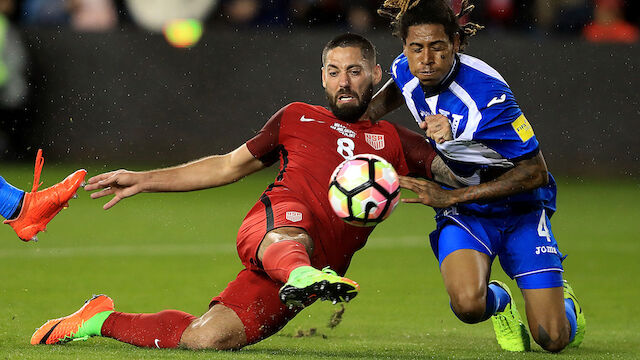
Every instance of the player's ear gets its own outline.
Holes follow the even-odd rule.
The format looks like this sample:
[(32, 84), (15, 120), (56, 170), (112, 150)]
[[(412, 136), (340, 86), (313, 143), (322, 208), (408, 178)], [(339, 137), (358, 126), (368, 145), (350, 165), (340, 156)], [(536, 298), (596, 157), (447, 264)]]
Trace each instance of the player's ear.
[(373, 84), (374, 86), (378, 84), (382, 79), (382, 69), (380, 65), (378, 64), (376, 64), (373, 69)]
[(455, 53), (458, 53), (460, 50), (460, 34), (458, 33), (457, 32), (454, 36), (453, 49)]
[(323, 88), (327, 89), (326, 88), (325, 71), (325, 69), (324, 65), (321, 69), (322, 84)]

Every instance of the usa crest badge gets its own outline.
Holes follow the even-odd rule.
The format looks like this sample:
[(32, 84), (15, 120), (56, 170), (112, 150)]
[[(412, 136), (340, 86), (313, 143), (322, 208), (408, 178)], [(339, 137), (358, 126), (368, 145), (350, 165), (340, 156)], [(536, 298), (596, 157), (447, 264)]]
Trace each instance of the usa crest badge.
[(385, 146), (384, 135), (380, 134), (373, 134), (365, 133), (365, 140), (372, 148), (376, 150), (380, 150), (384, 148)]
[(285, 215), (286, 219), (292, 222), (298, 222), (302, 220), (302, 213), (297, 211), (287, 211)]

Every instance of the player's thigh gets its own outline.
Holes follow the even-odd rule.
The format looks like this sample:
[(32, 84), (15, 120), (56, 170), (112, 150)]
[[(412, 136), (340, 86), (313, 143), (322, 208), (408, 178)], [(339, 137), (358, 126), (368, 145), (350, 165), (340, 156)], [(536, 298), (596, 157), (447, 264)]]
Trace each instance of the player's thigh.
[(439, 235), (438, 244), (439, 258), (442, 258), (440, 269), (444, 283), (453, 305), (481, 301), (486, 295), (486, 287), (489, 278), (492, 259), (483, 247), (470, 232), (455, 224), (449, 224), (444, 226)]
[(212, 309), (221, 305), (232, 310), (241, 322), (244, 330), (245, 338), (244, 346), (257, 342), (274, 334), (287, 324), (301, 309), (295, 307), (290, 309), (281, 302), (278, 294), (281, 284), (274, 282), (264, 271), (243, 269), (233, 281), (217, 296), (212, 299), (211, 303)]
[(521, 289), (524, 297), (527, 318), (530, 330), (535, 341), (546, 349), (553, 348), (560, 350), (568, 343), (570, 334), (569, 323), (566, 317), (563, 291), (563, 287), (552, 287), (554, 288), (531, 289)]
[(256, 270), (261, 268), (259, 259), (266, 248), (261, 246), (263, 241), (272, 242), (284, 239), (288, 236), (293, 240), (297, 240), (303, 243), (309, 252), (313, 252), (313, 239), (308, 235), (314, 233), (315, 229), (314, 216), (307, 206), (293, 195), (276, 191), (272, 191), (262, 196), (260, 201), (256, 203), (245, 218), (239, 230), (237, 238), (237, 249), (241, 260), (248, 269)]

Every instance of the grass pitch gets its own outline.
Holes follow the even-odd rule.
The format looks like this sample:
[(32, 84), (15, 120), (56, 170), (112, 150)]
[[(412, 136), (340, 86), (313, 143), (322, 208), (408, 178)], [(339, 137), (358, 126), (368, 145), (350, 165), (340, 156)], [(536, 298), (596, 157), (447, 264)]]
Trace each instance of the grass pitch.
[[(100, 209), (105, 200), (91, 200), (85, 192), (52, 222), (37, 244), (20, 242), (8, 226), (0, 226), (0, 357), (15, 359), (155, 359), (159, 358), (256, 359), (314, 358), (319, 359), (412, 359), (427, 358), (488, 359), (494, 358), (537, 359), (550, 357), (535, 344), (529, 354), (512, 354), (501, 351), (496, 344), (490, 322), (468, 326), (458, 321), (450, 311), (435, 259), (428, 245), (427, 234), (434, 228), (433, 211), (423, 206), (401, 204), (394, 215), (375, 230), (367, 246), (355, 255), (348, 276), (361, 284), (361, 294), (346, 307), (342, 323), (332, 329), (327, 326), (331, 316), (338, 307), (319, 302), (305, 310), (277, 335), (237, 352), (141, 349), (109, 339), (95, 338), (59, 346), (31, 346), (28, 342), (34, 329), (49, 319), (73, 313), (91, 294), (106, 293), (115, 300), (117, 310), (128, 312), (155, 312), (169, 308), (183, 310), (198, 316), (206, 310), (210, 298), (218, 294), (242, 267), (234, 249), (236, 232), (246, 213), (273, 178), (273, 172), (268, 171), (223, 188), (183, 194), (145, 194), (125, 200), (109, 211)], [(638, 359), (640, 348), (640, 318), (636, 309), (640, 291), (634, 279), (640, 272), (640, 225), (640, 184), (622, 181), (593, 182), (559, 179), (559, 212), (553, 217), (553, 230), (564, 253), (569, 255), (565, 262), (565, 277), (570, 280), (586, 312), (587, 322), (586, 338), (581, 348), (564, 351), (556, 357), (565, 359)], [(29, 190), (32, 175), (30, 166), (3, 166), (0, 174), (16, 186)], [(45, 187), (65, 177), (74, 168), (49, 164), (44, 171)], [(515, 282), (508, 279), (496, 263), (493, 277), (505, 281), (515, 290)], [(515, 295), (519, 308), (524, 309), (521, 296)], [(91, 176), (105, 169), (89, 168)]]

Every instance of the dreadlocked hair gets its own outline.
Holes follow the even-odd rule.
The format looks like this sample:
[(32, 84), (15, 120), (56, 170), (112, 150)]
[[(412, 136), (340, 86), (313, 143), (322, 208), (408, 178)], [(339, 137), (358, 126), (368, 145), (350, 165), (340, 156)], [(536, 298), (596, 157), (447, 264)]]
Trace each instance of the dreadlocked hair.
[(470, 36), (474, 36), (480, 30), (484, 28), (483, 26), (470, 22), (460, 25), (459, 23), (460, 19), (467, 15), (473, 10), (475, 6), (471, 4), (469, 0), (462, 0), (460, 12), (456, 15), (446, 0), (385, 0), (378, 12), (379, 15), (392, 19), (393, 35), (399, 37), (404, 41), (406, 39), (409, 27), (413, 25), (428, 24), (440, 24), (444, 26), (445, 30), (451, 41), (455, 39), (455, 34), (459, 34), (461, 51), (467, 43)]

